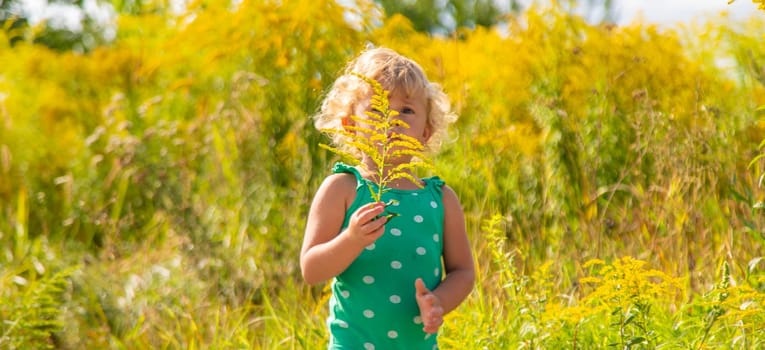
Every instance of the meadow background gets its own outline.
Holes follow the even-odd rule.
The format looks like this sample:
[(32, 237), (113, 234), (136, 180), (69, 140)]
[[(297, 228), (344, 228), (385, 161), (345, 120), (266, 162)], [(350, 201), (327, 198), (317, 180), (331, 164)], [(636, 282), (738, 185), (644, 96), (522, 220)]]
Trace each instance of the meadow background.
[(307, 210), (313, 194), (337, 158), (317, 145), (327, 139), (316, 131), (310, 119), (341, 67), (369, 43), (391, 47), (421, 63), (431, 79), (443, 85), (460, 117), (436, 162), (437, 172), (461, 197), (478, 270), (477, 287), (463, 305), (449, 315), (440, 335), (442, 349), (757, 349), (765, 347), (765, 236), (763, 156), (765, 83), (765, 10), (746, 22), (732, 22), (723, 17), (671, 29), (638, 23), (624, 26), (587, 22), (558, 6), (533, 6), (503, 19), (502, 26), (461, 28), (446, 36), (419, 32), (403, 15), (386, 16), (374, 2), (358, 1), (349, 8), (331, 1), (190, 1), (182, 12), (161, 1), (123, 3), (114, 38), (85, 51), (52, 49), (9, 30), (0, 31), (0, 349), (319, 349), (325, 346), (326, 287), (309, 287), (301, 280), (298, 259)]

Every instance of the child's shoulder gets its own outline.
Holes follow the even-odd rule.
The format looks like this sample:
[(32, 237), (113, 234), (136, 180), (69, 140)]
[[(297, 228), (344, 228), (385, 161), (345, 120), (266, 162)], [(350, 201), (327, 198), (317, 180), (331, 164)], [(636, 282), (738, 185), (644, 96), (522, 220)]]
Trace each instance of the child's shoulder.
[(334, 193), (355, 193), (357, 185), (357, 181), (355, 175), (351, 173), (334, 173), (327, 176), (324, 180), (321, 186), (323, 188)]
[(337, 210), (340, 210), (342, 205), (346, 207), (355, 200), (356, 185), (356, 181), (353, 174), (343, 173), (335, 173), (326, 177), (320, 186), (314, 199), (315, 203), (319, 203), (323, 206), (332, 205), (338, 205)]
[(442, 199), (446, 205), (450, 205), (448, 204), (460, 206), (460, 200), (458, 194), (449, 186), (445, 184), (443, 184), (441, 188), (442, 194), (443, 192)]
[(344, 184), (350, 184), (355, 187), (356, 181), (357, 183), (356, 177), (353, 173), (347, 172), (339, 172), (330, 174), (325, 178), (324, 182)]

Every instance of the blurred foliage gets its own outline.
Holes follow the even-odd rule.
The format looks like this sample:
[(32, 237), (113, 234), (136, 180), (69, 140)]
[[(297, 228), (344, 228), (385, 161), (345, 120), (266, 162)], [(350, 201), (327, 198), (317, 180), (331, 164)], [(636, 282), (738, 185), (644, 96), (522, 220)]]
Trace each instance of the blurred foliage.
[[(14, 46), (20, 42), (31, 42), (42, 45), (54, 50), (61, 51), (87, 52), (98, 46), (105, 44), (110, 40), (111, 25), (106, 18), (97, 18), (113, 11), (110, 4), (97, 1), (88, 2), (83, 0), (61, 0), (45, 1), (41, 7), (24, 6), (24, 1), (16, 0), (0, 0), (0, 27), (5, 33), (9, 45)], [(33, 23), (29, 20), (35, 16), (43, 18), (39, 23)], [(47, 11), (55, 5), (56, 11)], [(40, 11), (40, 13), (29, 13), (29, 11)]]
[[(326, 290), (306, 286), (301, 282), (297, 259), (311, 197), (337, 158), (317, 145), (326, 141), (309, 120), (344, 63), (369, 44), (389, 46), (421, 63), (431, 79), (443, 85), (460, 116), (452, 137), (434, 163), (438, 173), (460, 195), (479, 269), (479, 285), (464, 305), (450, 315), (440, 339), (444, 348), (701, 347), (755, 348), (762, 346), (765, 234), (760, 144), (765, 127), (757, 108), (765, 103), (763, 18), (735, 24), (724, 18), (699, 25), (669, 29), (638, 23), (623, 27), (590, 23), (560, 7), (532, 7), (498, 27), (459, 28), (452, 38), (430, 36), (402, 15), (385, 16), (375, 2), (358, 1), (348, 7), (329, 1), (191, 1), (177, 12), (164, 2), (125, 2), (114, 6), (120, 10), (115, 41), (83, 53), (55, 50), (23, 40), (12, 43), (12, 32), (0, 32), (0, 313), (0, 344), (12, 348), (49, 347), (64, 349), (318, 348), (325, 344)], [(618, 289), (623, 282), (636, 286), (635, 290)]]
[[(182, 13), (186, 4), (178, 3), (162, 0), (117, 0), (88, 2), (81, 0), (54, 0), (45, 2), (41, 13), (35, 14), (19, 0), (0, 0), (0, 25), (7, 34), (9, 42), (12, 46), (21, 41), (27, 41), (43, 45), (55, 50), (62, 51), (88, 52), (96, 47), (111, 44), (114, 26), (111, 20), (116, 14), (129, 15), (177, 15)], [(524, 4), (517, 0), (502, 2), (483, 0), (452, 0), (436, 1), (432, 0), (408, 2), (384, 0), (375, 0), (387, 15), (401, 14), (408, 18), (418, 31), (434, 34), (452, 35), (460, 28), (473, 28), (480, 26), (487, 28), (504, 23), (507, 16), (517, 15), (523, 10)], [(613, 22), (616, 16), (612, 0), (569, 0), (562, 3), (573, 13), (577, 11), (586, 13), (586, 17), (594, 22), (609, 21)], [(30, 23), (30, 17), (46, 15), (41, 23)], [(59, 6), (59, 11), (47, 11), (52, 6)]]
[(9, 43), (12, 45), (24, 39), (23, 33), (28, 27), (28, 20), (21, 14), (20, 3), (16, 1), (6, 0), (0, 0), (0, 24), (7, 37)]
[[(527, 7), (540, 1), (525, 2), (517, 0), (498, 1), (486, 0), (437, 0), (411, 1), (375, 0), (382, 8), (388, 17), (399, 14), (407, 18), (417, 31), (431, 34), (451, 36), (463, 28), (472, 29), (479, 27), (489, 28), (504, 25), (509, 18), (517, 16)], [(553, 1), (568, 13), (580, 13), (592, 23), (610, 22), (614, 23), (618, 16), (613, 0), (564, 0), (566, 1)]]
[(450, 34), (454, 33), (457, 28), (475, 28), (476, 26), (491, 27), (499, 23), (505, 15), (520, 10), (521, 4), (515, 0), (509, 1), (506, 9), (501, 7), (497, 2), (489, 0), (454, 0), (440, 1), (432, 0), (418, 1), (377, 0), (388, 16), (400, 14), (406, 17), (412, 24), (415, 29), (421, 32), (431, 33)]

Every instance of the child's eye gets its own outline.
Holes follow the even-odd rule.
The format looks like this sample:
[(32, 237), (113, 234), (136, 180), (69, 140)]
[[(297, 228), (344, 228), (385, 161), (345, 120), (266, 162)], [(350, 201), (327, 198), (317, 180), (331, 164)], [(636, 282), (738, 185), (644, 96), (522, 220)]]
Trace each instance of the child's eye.
[(413, 109), (408, 107), (403, 107), (400, 113), (405, 114), (413, 114), (415, 113)]

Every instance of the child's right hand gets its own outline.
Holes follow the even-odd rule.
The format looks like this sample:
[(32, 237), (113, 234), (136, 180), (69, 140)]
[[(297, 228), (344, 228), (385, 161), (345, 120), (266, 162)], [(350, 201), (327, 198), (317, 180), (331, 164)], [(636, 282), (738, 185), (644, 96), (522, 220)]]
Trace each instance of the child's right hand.
[(377, 240), (384, 232), (384, 226), (388, 219), (384, 216), (378, 217), (385, 209), (384, 203), (380, 202), (366, 204), (358, 209), (351, 215), (347, 229), (344, 233), (355, 242), (362, 246), (368, 246)]

